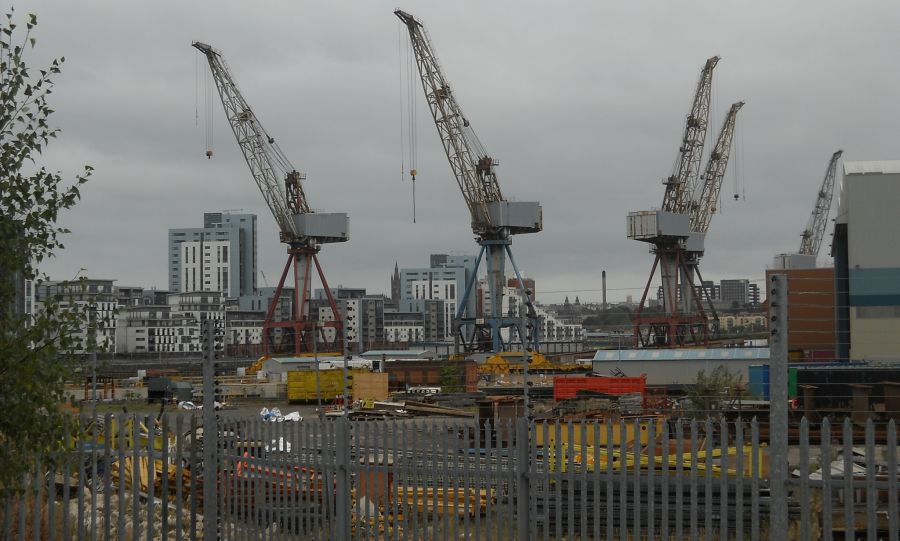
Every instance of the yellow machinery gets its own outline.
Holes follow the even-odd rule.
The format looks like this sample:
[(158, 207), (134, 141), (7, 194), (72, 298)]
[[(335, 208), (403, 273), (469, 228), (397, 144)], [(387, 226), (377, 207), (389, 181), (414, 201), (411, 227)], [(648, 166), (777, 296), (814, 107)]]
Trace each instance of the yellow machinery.
[[(589, 472), (597, 471), (601, 472), (610, 469), (610, 462), (612, 471), (631, 470), (648, 470), (651, 466), (650, 458), (646, 451), (637, 454), (615, 450), (610, 454), (606, 447), (596, 448), (592, 446), (570, 445), (563, 443), (560, 446), (562, 457), (559, 471), (566, 472), (569, 465), (580, 470), (583, 466)], [(753, 473), (753, 450), (751, 444), (745, 444), (742, 449), (743, 461), (742, 472), (730, 467), (723, 468), (721, 464), (734, 464), (738, 451), (738, 447), (729, 447), (725, 450), (724, 457), (721, 449), (714, 449), (710, 455), (711, 460), (710, 471), (713, 477), (732, 476), (752, 477)], [(680, 463), (684, 471), (694, 471), (705, 474), (707, 470), (707, 450), (698, 450), (697, 454), (692, 454), (686, 449), (681, 455), (671, 452), (666, 456), (666, 462), (658, 451), (653, 458), (652, 465), (653, 469), (674, 472)], [(768, 474), (768, 463), (764, 447), (759, 447), (756, 476), (765, 478)], [(557, 472), (556, 455), (556, 447), (548, 447), (546, 455), (548, 472)]]
[[(522, 352), (499, 352), (488, 358), (489, 359), (478, 367), (479, 374), (503, 375), (513, 373), (521, 373), (523, 369)], [(541, 352), (530, 352), (529, 357), (528, 371), (534, 373), (553, 373), (577, 371), (584, 370), (584, 366), (575, 363), (557, 364), (551, 363)]]
[[(601, 421), (571, 422), (571, 440), (570, 442), (569, 424), (550, 421), (535, 420), (534, 436), (536, 445), (540, 447), (554, 448), (558, 439), (564, 445), (570, 444), (579, 446), (585, 443), (592, 444), (595, 440), (595, 431), (599, 432), (597, 436), (599, 444), (605, 446), (608, 439), (607, 423), (611, 423), (612, 443), (617, 446), (623, 444), (623, 434), (621, 424), (616, 421)], [(655, 434), (660, 435), (663, 431), (663, 424), (665, 420), (662, 416), (641, 417), (636, 423), (633, 419), (626, 419), (624, 434), (624, 443), (631, 448), (636, 438), (643, 447), (648, 444), (649, 426), (653, 425)], [(638, 435), (634, 434), (636, 425), (638, 429)]]

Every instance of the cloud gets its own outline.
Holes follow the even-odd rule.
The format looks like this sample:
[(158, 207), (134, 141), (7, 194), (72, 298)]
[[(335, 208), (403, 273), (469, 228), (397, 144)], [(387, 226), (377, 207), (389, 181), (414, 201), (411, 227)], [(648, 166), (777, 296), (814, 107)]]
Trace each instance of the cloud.
[[(894, 67), (900, 36), (895, 30), (900, 5), (829, 3), (726, 5), (719, 2), (619, 4), (572, 2), (553, 7), (541, 2), (411, 2), (405, 8), (423, 20), (463, 109), (485, 145), (500, 161), (500, 182), (507, 198), (542, 202), (546, 230), (514, 239), (516, 262), (545, 291), (583, 291), (582, 301), (598, 297), (600, 269), (622, 289), (644, 287), (652, 261), (645, 245), (625, 239), (626, 212), (657, 207), (663, 198), (662, 180), (671, 170), (697, 74), (707, 56), (721, 54), (714, 90), (713, 126), (717, 129), (730, 103), (743, 98), (734, 158), (723, 189), (723, 212), (714, 218), (703, 266), (704, 278), (761, 277), (774, 254), (796, 248), (829, 157), (840, 147), (848, 160), (898, 158), (900, 74)], [(41, 0), (19, 8), (40, 14), (34, 63), (62, 54), (68, 58), (51, 101), (62, 133), (45, 157), (52, 168), (73, 173), (88, 162), (97, 168), (81, 203), (62, 219), (71, 230), (64, 250), (44, 268), (54, 277), (71, 276), (80, 267), (123, 284), (166, 287), (166, 229), (200, 224), (203, 212), (242, 208), (260, 215), (259, 264), (268, 277), (277, 276), (285, 260), (275, 226), (233, 140), (216, 96), (207, 104), (207, 68), (190, 44), (193, 39), (207, 42), (222, 50), (245, 97), (298, 169), (308, 174), (306, 189), (313, 208), (351, 213), (351, 242), (325, 247), (321, 257), (330, 281), (387, 293), (393, 264), (421, 266), (431, 252), (476, 252), (466, 211), (415, 81), (419, 177), (416, 184), (417, 223), (413, 225), (411, 183), (401, 181), (401, 75), (405, 38), (387, 2), (270, 2), (259, 6), (236, 2), (57, 2)], [(206, 160), (206, 110), (212, 113), (214, 159)]]

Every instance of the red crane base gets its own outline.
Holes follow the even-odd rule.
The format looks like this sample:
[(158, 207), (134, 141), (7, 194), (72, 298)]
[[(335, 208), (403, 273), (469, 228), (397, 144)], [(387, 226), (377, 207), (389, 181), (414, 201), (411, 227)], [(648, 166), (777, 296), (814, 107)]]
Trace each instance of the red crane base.
[(661, 261), (666, 266), (665, 258), (661, 254), (674, 255), (676, 276), (691, 276), (687, 267), (683, 250), (679, 248), (657, 248), (656, 257), (639, 306), (632, 320), (634, 343), (634, 347), (678, 347), (690, 345), (709, 345), (709, 322), (693, 282), (689, 284), (697, 312), (692, 314), (686, 314), (679, 310), (676, 291), (667, 292), (672, 298), (666, 300), (667, 312), (663, 314), (644, 314), (645, 303), (654, 277)]

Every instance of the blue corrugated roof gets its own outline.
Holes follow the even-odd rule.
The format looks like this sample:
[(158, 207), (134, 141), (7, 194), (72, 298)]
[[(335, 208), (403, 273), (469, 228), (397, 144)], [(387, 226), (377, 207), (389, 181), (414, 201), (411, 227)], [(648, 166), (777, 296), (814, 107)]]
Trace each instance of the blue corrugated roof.
[(710, 348), (696, 349), (692, 348), (674, 349), (647, 349), (625, 350), (598, 350), (592, 360), (597, 361), (649, 361), (696, 360), (760, 360), (765, 361), (769, 360), (769, 348), (753, 347), (749, 348)]

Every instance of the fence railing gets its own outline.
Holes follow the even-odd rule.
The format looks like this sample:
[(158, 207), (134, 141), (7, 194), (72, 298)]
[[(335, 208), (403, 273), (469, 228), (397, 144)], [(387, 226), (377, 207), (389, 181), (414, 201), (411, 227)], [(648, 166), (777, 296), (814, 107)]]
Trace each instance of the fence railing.
[[(757, 421), (668, 420), (652, 417), (605, 421), (571, 422), (513, 420), (487, 423), (437, 418), (353, 421), (342, 418), (273, 423), (256, 418), (223, 418), (214, 434), (202, 431), (198, 417), (173, 413), (159, 418), (128, 415), (81, 417), (81, 430), (66, 439), (67, 451), (51, 457), (23, 479), (22, 492), (0, 504), (2, 539), (203, 539), (205, 494), (213, 494), (218, 517), (215, 526), (220, 539), (569, 539), (857, 539), (898, 539), (898, 457), (896, 423), (855, 425), (850, 421), (799, 424), (799, 443), (788, 447), (788, 532), (770, 531), (772, 458)], [(203, 456), (217, 456), (215, 479), (203, 478)], [(216, 445), (216, 455), (203, 453), (205, 445)]]

